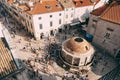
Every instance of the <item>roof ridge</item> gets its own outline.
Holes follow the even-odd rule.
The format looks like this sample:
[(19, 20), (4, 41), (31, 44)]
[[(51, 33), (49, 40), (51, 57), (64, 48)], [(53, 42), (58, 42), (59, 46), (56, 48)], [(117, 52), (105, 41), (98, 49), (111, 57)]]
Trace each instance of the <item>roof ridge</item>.
[(100, 17), (104, 16), (107, 11), (117, 2), (115, 1), (113, 1), (103, 12), (100, 16)]
[(105, 4), (93, 10), (94, 11), (99, 9), (107, 5), (105, 5)]
[(108, 6), (104, 4), (105, 5), (100, 6), (100, 7), (95, 9), (91, 12), (89, 13), (97, 16), (99, 16), (103, 13), (101, 12), (104, 12)]

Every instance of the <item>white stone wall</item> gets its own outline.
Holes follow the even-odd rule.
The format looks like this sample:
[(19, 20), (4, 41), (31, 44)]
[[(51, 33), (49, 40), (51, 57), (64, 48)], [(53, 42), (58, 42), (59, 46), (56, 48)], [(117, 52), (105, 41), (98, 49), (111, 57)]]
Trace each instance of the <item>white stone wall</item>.
[(84, 22), (86, 18), (88, 18), (90, 13), (93, 9), (93, 6), (83, 6), (85, 7), (81, 7), (75, 8), (75, 19), (77, 19), (82, 22)]
[(69, 8), (65, 8), (64, 11), (64, 19), (63, 17), (64, 21), (64, 24), (67, 24), (72, 23), (73, 20), (75, 15), (75, 8), (73, 7)]
[[(59, 28), (63, 26), (63, 22), (64, 12), (63, 11), (59, 11), (59, 12), (48, 13), (35, 15), (34, 14), (33, 19), (34, 33), (36, 38), (39, 39), (40, 39), (40, 34), (42, 33), (46, 34), (44, 35), (50, 34), (50, 30), (56, 31), (54, 30), (56, 29), (57, 30)], [(42, 24), (42, 29), (40, 29), (40, 24)], [(59, 24), (59, 20), (61, 19), (61, 24)], [(50, 26), (50, 22), (52, 21), (52, 26)], [(52, 17), (49, 16), (52, 15)], [(41, 19), (38, 18), (41, 17)], [(60, 15), (61, 13), (61, 17)]]
[(3, 31), (2, 25), (3, 27), (1, 20), (0, 23), (0, 37), (3, 37), (2, 29)]
[[(36, 38), (39, 39), (40, 39), (40, 34), (42, 33), (46, 34), (50, 34), (50, 30), (56, 30), (54, 29), (58, 30), (58, 28), (63, 27), (63, 25), (72, 23), (74, 19), (79, 18), (79, 20), (84, 21), (86, 20), (84, 19), (89, 17), (89, 12), (91, 12), (93, 7), (94, 6), (87, 6), (85, 7), (77, 8), (75, 9), (74, 7), (70, 8), (65, 8), (65, 10), (63, 11), (48, 13), (41, 14), (35, 15), (33, 15), (33, 24), (35, 33), (34, 31), (34, 33)], [(53, 23), (53, 25), (54, 26), (50, 27), (50, 21), (54, 22)], [(43, 28), (44, 29), (39, 29), (39, 25), (42, 24)], [(61, 24), (59, 24), (59, 19), (61, 19)], [(41, 20), (37, 19), (40, 17), (41, 17)], [(50, 15), (52, 15), (52, 18), (50, 18)], [(58, 15), (61, 13), (61, 16)]]

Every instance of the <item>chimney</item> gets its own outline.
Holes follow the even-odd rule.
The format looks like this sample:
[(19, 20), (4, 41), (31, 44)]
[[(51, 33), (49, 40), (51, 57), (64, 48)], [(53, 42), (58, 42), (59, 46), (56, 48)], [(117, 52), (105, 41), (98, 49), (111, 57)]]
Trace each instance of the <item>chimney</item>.
[(42, 4), (42, 0), (38, 1)]

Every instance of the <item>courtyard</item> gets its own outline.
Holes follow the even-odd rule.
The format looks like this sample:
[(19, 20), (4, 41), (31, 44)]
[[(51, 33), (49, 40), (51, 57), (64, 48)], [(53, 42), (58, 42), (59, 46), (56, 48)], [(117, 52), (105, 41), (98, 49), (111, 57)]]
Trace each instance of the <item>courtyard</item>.
[[(14, 42), (9, 42), (15, 45), (14, 46), (11, 50), (12, 50), (15, 60), (19, 60), (18, 61), (19, 68), (24, 67), (25, 67), (25, 70), (20, 73), (22, 74), (17, 74), (17, 76), (21, 76), (19, 78), (19, 80), (57, 80), (64, 80), (62, 79), (69, 80), (96, 80), (100, 78), (102, 76), (106, 74), (117, 66), (117, 64), (111, 56), (110, 56), (105, 52), (100, 49), (94, 45), (95, 51), (94, 60), (90, 70), (87, 72), (85, 76), (82, 76), (72, 71), (66, 70), (65, 68), (58, 65), (59, 61), (58, 63), (58, 56), (61, 50), (61, 48), (62, 42), (63, 42), (67, 39), (76, 36), (83, 37), (85, 36), (81, 34), (78, 29), (80, 27), (74, 28), (68, 28), (61, 30), (63, 31), (52, 36), (46, 37), (42, 36), (44, 37), (40, 40), (34, 40), (34, 38), (30, 36), (29, 35), (24, 29), (19, 29), (20, 25), (17, 24), (12, 17), (7, 16), (6, 19), (6, 21), (4, 17), (0, 18), (2, 22), (5, 27), (6, 30), (7, 28), (8, 34), (5, 36), (9, 36), (9, 34), (12, 38), (10, 39)], [(10, 78), (10, 80), (16, 80), (14, 76), (13, 78)], [(79, 29), (82, 30), (82, 28)]]

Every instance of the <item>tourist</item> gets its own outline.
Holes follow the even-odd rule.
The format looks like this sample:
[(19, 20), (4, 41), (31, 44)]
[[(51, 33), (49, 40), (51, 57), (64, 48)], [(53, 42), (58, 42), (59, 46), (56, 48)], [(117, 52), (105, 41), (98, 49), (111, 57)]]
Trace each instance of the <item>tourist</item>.
[(68, 73), (65, 73), (64, 75), (64, 79), (68, 79)]
[(72, 74), (72, 80), (75, 80), (76, 79), (74, 74), (73, 76)]
[(39, 79), (40, 80), (42, 80), (42, 76), (40, 74)]

